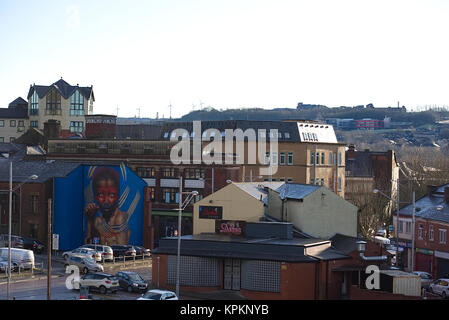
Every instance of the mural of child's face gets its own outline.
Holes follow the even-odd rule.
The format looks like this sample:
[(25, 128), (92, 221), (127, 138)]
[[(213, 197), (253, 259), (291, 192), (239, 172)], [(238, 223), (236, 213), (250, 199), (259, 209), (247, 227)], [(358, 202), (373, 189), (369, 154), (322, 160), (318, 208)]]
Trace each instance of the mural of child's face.
[(95, 193), (95, 198), (97, 203), (102, 211), (106, 212), (114, 210), (117, 204), (119, 197), (119, 191), (117, 187), (112, 179), (106, 179), (99, 181), (98, 186)]

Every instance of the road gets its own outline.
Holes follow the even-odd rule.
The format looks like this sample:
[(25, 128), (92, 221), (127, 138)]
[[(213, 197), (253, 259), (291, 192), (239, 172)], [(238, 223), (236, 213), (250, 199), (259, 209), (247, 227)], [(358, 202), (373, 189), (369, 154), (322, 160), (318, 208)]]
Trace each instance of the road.
[[(47, 277), (45, 273), (36, 273), (33, 278), (29, 275), (20, 279), (12, 278), (10, 284), (10, 299), (23, 300), (47, 300)], [(71, 290), (67, 289), (65, 282), (68, 274), (65, 274), (65, 268), (63, 262), (57, 259), (52, 260), (51, 295), (51, 300), (68, 300), (79, 299), (79, 291)], [(114, 274), (120, 270), (125, 270), (137, 272), (146, 280), (151, 281), (151, 262), (144, 266), (134, 265), (128, 261), (125, 266), (120, 263), (114, 265), (110, 264), (105, 264), (105, 272)], [(92, 296), (96, 299), (131, 300), (137, 299), (140, 295), (139, 293), (130, 293), (120, 290), (116, 293), (102, 295), (91, 291)], [(0, 283), (0, 300), (7, 299), (7, 283), (4, 278)], [(46, 263), (45, 256), (36, 256), (36, 263), (43, 262), (46, 269)]]

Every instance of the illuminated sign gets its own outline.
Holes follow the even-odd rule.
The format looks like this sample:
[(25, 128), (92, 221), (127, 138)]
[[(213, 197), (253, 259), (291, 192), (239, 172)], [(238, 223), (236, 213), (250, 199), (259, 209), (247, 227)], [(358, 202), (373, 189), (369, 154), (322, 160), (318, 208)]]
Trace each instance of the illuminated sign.
[(246, 227), (246, 222), (244, 221), (235, 221), (221, 220), (217, 220), (216, 223), (215, 230), (217, 234), (226, 235), (230, 235), (241, 236), (245, 235)]
[(214, 206), (199, 206), (199, 218), (204, 219), (215, 219), (219, 220), (222, 219), (222, 213), (223, 209), (222, 207)]

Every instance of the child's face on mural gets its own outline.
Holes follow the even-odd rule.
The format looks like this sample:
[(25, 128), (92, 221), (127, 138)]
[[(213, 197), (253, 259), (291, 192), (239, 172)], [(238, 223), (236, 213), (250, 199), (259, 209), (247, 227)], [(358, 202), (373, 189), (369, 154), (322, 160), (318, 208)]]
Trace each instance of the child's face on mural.
[(105, 179), (100, 181), (99, 182), (95, 194), (95, 199), (99, 206), (102, 211), (107, 212), (115, 209), (117, 202), (119, 198), (119, 191), (117, 187), (112, 179)]

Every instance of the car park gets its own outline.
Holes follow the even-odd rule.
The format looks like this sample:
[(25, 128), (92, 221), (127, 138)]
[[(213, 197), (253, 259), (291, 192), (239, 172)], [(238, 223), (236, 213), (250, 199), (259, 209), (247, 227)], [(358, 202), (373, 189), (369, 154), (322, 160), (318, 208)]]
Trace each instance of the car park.
[(437, 294), (441, 296), (445, 299), (448, 297), (449, 297), (449, 279), (445, 278), (441, 278), (436, 280), (429, 285), (429, 291), (432, 293)]
[(67, 251), (63, 253), (62, 257), (66, 260), (71, 256), (75, 256), (88, 257), (92, 258), (97, 262), (101, 261), (101, 255), (93, 249), (87, 248), (81, 248), (81, 247), (71, 251)]
[(154, 289), (148, 291), (136, 300), (178, 300), (178, 299), (177, 295), (173, 292), (171, 291)]
[(141, 246), (133, 246), (136, 251), (136, 258), (147, 258), (151, 257), (151, 253), (150, 249), (147, 249)]
[(430, 284), (435, 281), (434, 280), (433, 278), (428, 272), (418, 271), (413, 271), (412, 273), (421, 277), (421, 287), (427, 289), (428, 289)]
[[(24, 248), (24, 242), (22, 238), (22, 237), (11, 235), (11, 247), (14, 248)], [(9, 247), (9, 234), (0, 234), (0, 247)]]
[(113, 256), (118, 258), (122, 257), (129, 258), (134, 258), (136, 255), (136, 251), (132, 245), (111, 245), (110, 247), (112, 248), (113, 252)]
[(89, 273), (79, 278), (79, 280), (73, 279), (73, 284), (75, 288), (86, 287), (93, 290), (97, 290), (101, 293), (104, 294), (108, 292), (116, 293), (119, 288), (119, 283), (117, 277), (107, 273), (98, 272), (100, 273)]
[(100, 272), (104, 271), (104, 269), (102, 265), (95, 262), (93, 258), (84, 257), (76, 256), (69, 256), (66, 261), (65, 265), (66, 269), (69, 265), (74, 265), (78, 267), (83, 273), (94, 272)]
[(22, 237), (24, 245), (24, 249), (27, 249), (31, 250), (36, 253), (41, 254), (45, 249), (45, 245), (40, 241), (39, 240), (25, 237)]
[(101, 257), (101, 261), (112, 261), (113, 259), (113, 251), (111, 247), (110, 246), (102, 245), (89, 244), (81, 246), (81, 248), (87, 248), (92, 249), (96, 251), (100, 254)]
[(117, 272), (116, 276), (118, 279), (120, 288), (129, 292), (145, 292), (147, 291), (149, 286), (148, 282), (143, 279), (138, 273), (126, 271), (119, 271), (121, 272)]

